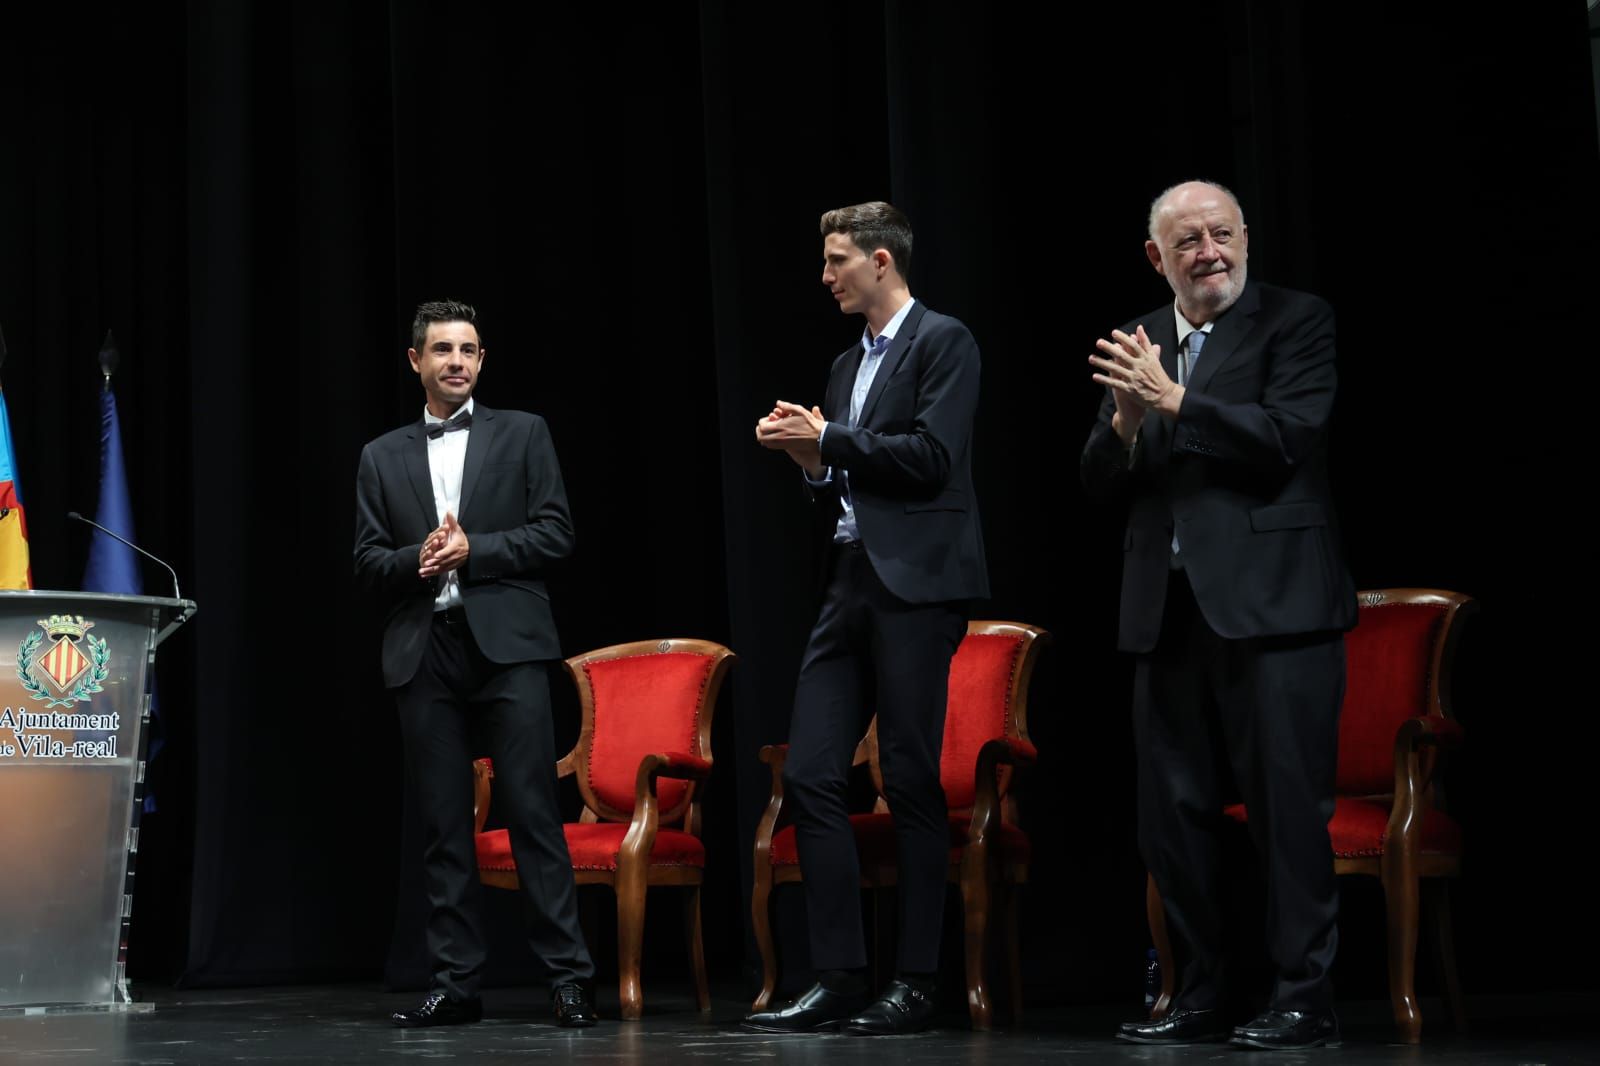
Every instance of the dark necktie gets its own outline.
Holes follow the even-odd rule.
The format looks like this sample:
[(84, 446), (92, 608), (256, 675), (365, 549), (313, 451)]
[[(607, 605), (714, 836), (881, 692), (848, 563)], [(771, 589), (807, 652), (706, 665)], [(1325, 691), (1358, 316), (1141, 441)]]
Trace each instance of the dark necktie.
[(463, 408), (450, 418), (439, 422), (425, 423), (425, 430), (427, 435), (430, 440), (441, 438), (446, 432), (468, 429), (471, 423), (471, 412)]

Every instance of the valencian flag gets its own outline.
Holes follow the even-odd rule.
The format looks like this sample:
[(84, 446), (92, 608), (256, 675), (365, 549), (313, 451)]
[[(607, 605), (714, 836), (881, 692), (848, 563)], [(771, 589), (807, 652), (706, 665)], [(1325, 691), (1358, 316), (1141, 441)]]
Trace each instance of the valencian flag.
[[(3, 389), (0, 389), (0, 588), (28, 589), (32, 587), (29, 554), (20, 487), (17, 482), (14, 453)], [(3, 333), (0, 331), (0, 365), (3, 365), (6, 350)]]

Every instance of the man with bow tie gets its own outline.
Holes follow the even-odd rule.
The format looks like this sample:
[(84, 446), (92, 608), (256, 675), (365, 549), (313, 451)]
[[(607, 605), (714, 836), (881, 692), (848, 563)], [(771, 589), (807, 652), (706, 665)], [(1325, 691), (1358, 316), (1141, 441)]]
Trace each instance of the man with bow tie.
[(557, 803), (548, 664), (561, 655), (544, 578), (573, 551), (574, 536), (556, 453), (544, 419), (524, 412), (490, 410), (471, 398), (485, 355), (472, 306), (447, 300), (418, 307), (408, 356), (427, 401), (421, 420), (379, 437), (363, 449), (357, 479), (355, 570), (358, 581), (385, 609), (382, 661), (385, 684), (396, 694), (408, 779), (422, 824), (425, 886), (428, 898), (427, 945), (433, 968), (430, 991), (420, 1007), (391, 1016), (398, 1027), (475, 1023), (481, 1016), (479, 986), (485, 953), (473, 826), (473, 736), (486, 737), (494, 763), (497, 811), (504, 813), (528, 915), (530, 946), (547, 971), (556, 1019), (561, 1026), (592, 1026), (595, 1017), (587, 986), (595, 972), (577, 920), (574, 881)]

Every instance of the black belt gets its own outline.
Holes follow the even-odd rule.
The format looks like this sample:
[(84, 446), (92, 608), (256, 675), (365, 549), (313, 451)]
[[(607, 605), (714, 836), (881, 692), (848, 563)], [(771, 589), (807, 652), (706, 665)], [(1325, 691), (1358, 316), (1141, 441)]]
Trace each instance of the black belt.
[(451, 625), (463, 625), (467, 622), (464, 608), (460, 606), (453, 606), (440, 611), (434, 611), (433, 621)]

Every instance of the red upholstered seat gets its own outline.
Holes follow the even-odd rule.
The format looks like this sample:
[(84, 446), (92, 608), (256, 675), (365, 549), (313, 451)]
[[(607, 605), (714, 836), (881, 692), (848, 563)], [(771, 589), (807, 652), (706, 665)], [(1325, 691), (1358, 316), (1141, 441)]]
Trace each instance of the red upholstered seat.
[[(961, 887), (966, 917), (967, 998), (974, 1028), (989, 1029), (993, 1009), (985, 971), (991, 906), (1006, 915), (1013, 1016), (1020, 1017), (1021, 996), (1015, 925), (1015, 886), (1026, 881), (1032, 843), (1017, 823), (1017, 805), (1010, 788), (1015, 765), (1030, 763), (1036, 755), (1027, 737), (1026, 714), (1029, 683), (1037, 654), (1050, 640), (1046, 631), (1017, 623), (974, 621), (952, 659), (939, 775), (950, 813), (949, 879)], [(783, 804), (782, 773), (786, 747), (763, 748), (762, 757), (772, 768), (773, 794), (757, 832), (752, 907), (756, 938), (763, 959), (763, 988), (755, 1003), (756, 1010), (766, 1009), (776, 988), (778, 969), (769, 911), (773, 886), (803, 879), (792, 826), (778, 827)], [(867, 764), (878, 794), (873, 810), (851, 814), (865, 884), (878, 889), (895, 883), (897, 871), (893, 819), (884, 796), (875, 721), (857, 750), (853, 765)]]
[[(617, 870), (619, 850), (629, 826), (622, 823), (568, 823), (563, 827), (574, 870)], [(676, 829), (658, 829), (649, 860), (652, 865), (705, 867), (706, 853), (703, 842), (691, 834)], [(511, 855), (507, 830), (499, 829), (477, 834), (476, 841), (479, 869), (515, 872), (516, 867)]]
[[(863, 864), (892, 864), (896, 859), (896, 850), (892, 816), (887, 813), (868, 813), (851, 815), (852, 827), (855, 831), (859, 856)], [(1026, 833), (1014, 825), (1001, 823), (997, 842), (1003, 863), (1027, 863), (1031, 855), (1031, 845)], [(797, 866), (799, 862), (793, 825), (776, 831), (772, 839), (771, 863), (776, 866)], [(951, 816), (948, 821), (951, 846), (949, 860), (952, 865), (959, 865), (963, 850), (968, 842), (971, 824), (970, 817)]]
[[(1389, 797), (1379, 799), (1338, 796), (1334, 815), (1328, 824), (1335, 859), (1373, 858), (1381, 856), (1393, 802)], [(1423, 811), (1418, 841), (1419, 853), (1428, 855), (1459, 856), (1461, 848), (1461, 831), (1459, 825), (1444, 812), (1434, 808)], [(1242, 824), (1248, 820), (1244, 805), (1236, 804), (1225, 808), (1224, 814)]]
[[(721, 684), (734, 658), (728, 648), (703, 640), (660, 640), (618, 645), (567, 659), (565, 666), (579, 693), (583, 719), (578, 744), (558, 763), (558, 775), (575, 777), (586, 808), (581, 821), (563, 826), (577, 883), (610, 885), (617, 897), (619, 995), (624, 1019), (638, 1019), (643, 1011), (639, 977), (646, 889), (653, 886), (680, 886), (688, 892), (685, 929), (699, 1008), (708, 1012), (710, 1001), (701, 937), (699, 893), (706, 861), (696, 784), (710, 774), (710, 726)], [(498, 888), (519, 887), (506, 829), (483, 831), (494, 770), (487, 760), (477, 760), (476, 848), (481, 880)]]

